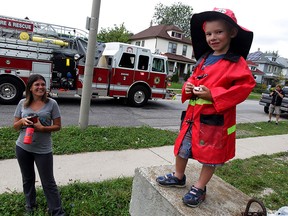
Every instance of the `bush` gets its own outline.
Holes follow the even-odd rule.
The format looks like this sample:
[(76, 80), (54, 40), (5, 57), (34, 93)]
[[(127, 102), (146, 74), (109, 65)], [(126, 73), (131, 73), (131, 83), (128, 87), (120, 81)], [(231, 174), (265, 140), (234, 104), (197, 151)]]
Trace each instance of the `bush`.
[(174, 73), (176, 74), (173, 74), (172, 78), (172, 82), (178, 83), (179, 82), (179, 78), (178, 73)]
[(262, 93), (266, 91), (267, 89), (267, 85), (265, 84), (256, 84), (256, 85), (253, 90), (254, 93)]
[(188, 70), (187, 74), (184, 75), (184, 81), (187, 81), (190, 76), (191, 76), (191, 72), (189, 71)]

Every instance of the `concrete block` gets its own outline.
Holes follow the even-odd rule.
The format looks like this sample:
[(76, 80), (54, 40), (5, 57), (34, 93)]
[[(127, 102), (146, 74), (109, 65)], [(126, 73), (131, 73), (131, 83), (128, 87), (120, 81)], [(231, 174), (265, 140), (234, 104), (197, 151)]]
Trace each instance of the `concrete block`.
[(183, 204), (182, 199), (183, 195), (187, 193), (192, 184), (194, 184), (198, 178), (200, 172), (201, 166), (197, 164), (188, 164), (186, 171), (187, 180), (185, 188), (166, 188), (158, 185), (155, 180), (160, 175), (170, 173), (174, 170), (174, 166), (169, 165), (165, 166), (160, 166), (141, 168), (136, 169), (133, 181), (132, 192), (129, 211), (131, 216), (188, 216), (186, 215), (195, 216), (241, 216), (241, 212), (244, 212), (248, 201), (249, 201), (250, 197), (224, 181), (220, 178), (214, 175), (207, 186), (207, 192), (206, 199), (198, 208), (190, 208)]

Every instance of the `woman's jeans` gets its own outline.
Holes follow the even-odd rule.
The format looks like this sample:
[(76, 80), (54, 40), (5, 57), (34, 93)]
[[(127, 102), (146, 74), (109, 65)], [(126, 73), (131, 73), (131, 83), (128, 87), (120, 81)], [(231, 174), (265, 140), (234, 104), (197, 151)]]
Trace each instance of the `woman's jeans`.
[(35, 175), (34, 162), (35, 162), (41, 181), (43, 189), (47, 202), (49, 210), (48, 210), (50, 214), (55, 215), (65, 215), (61, 205), (61, 201), (59, 192), (54, 178), (53, 169), (53, 153), (43, 154), (39, 154), (28, 152), (24, 150), (18, 146), (16, 146), (16, 154), (19, 165), (21, 170), (23, 185), (23, 189), (26, 201), (26, 209), (31, 210), (36, 206), (36, 198), (35, 179)]

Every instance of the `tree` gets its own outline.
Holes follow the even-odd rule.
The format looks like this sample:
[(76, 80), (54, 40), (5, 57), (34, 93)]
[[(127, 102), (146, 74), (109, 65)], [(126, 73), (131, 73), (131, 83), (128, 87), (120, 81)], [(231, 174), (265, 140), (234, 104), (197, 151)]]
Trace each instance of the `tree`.
[(186, 37), (190, 37), (190, 21), (192, 14), (193, 8), (180, 2), (172, 4), (172, 6), (166, 6), (161, 3), (158, 3), (155, 7), (155, 11), (153, 17), (153, 23), (157, 24), (158, 25), (162, 24), (169, 25), (174, 25), (180, 28), (184, 31), (184, 34)]
[(129, 40), (133, 33), (128, 31), (124, 25), (124, 23), (122, 23), (119, 27), (116, 25), (114, 25), (114, 28), (110, 28), (104, 29), (106, 28), (101, 28), (101, 29), (97, 35), (97, 40), (103, 42), (119, 42), (128, 43)]

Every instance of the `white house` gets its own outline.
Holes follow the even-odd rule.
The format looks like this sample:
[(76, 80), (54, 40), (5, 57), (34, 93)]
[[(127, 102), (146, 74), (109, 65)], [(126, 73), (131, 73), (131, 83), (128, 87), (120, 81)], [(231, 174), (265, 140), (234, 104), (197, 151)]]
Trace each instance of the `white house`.
[(186, 73), (191, 73), (196, 61), (193, 57), (193, 50), (191, 42), (191, 39), (184, 37), (183, 31), (179, 28), (173, 25), (159, 25), (155, 26), (152, 26), (134, 35), (130, 39), (132, 44), (140, 46), (149, 48), (153, 52), (164, 55), (168, 57), (168, 65), (170, 73), (178, 73), (180, 79), (184, 77)]

